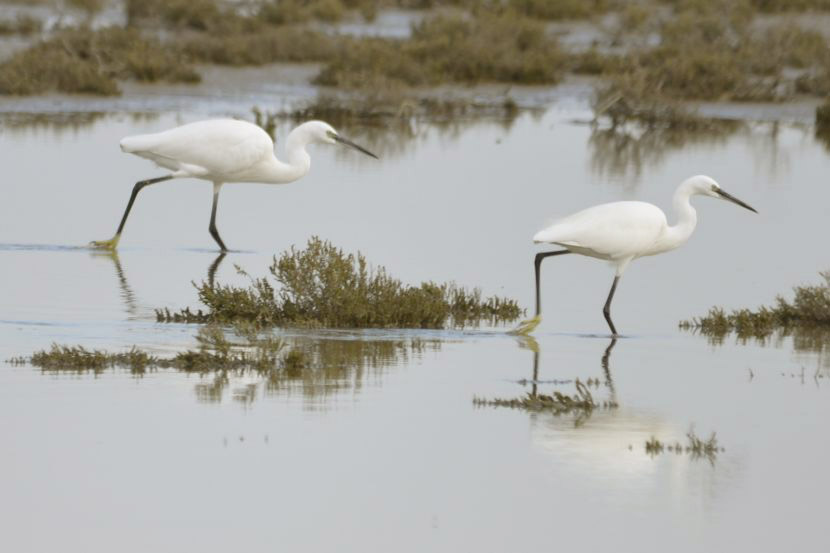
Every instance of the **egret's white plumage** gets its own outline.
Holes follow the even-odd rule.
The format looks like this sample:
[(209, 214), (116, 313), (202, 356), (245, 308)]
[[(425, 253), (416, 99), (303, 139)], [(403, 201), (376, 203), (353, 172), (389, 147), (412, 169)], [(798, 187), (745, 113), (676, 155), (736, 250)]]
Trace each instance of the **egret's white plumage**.
[(274, 142), (262, 128), (249, 122), (227, 119), (220, 119), (189, 123), (163, 132), (125, 137), (120, 143), (122, 151), (148, 159), (172, 173), (166, 176), (137, 183), (115, 236), (112, 240), (91, 243), (97, 247), (113, 249), (117, 246), (125, 222), (137, 194), (144, 186), (165, 180), (190, 177), (211, 181), (214, 185), (214, 199), (209, 230), (222, 249), (226, 249), (215, 226), (216, 209), (221, 186), (226, 183), (249, 182), (269, 184), (282, 184), (294, 181), (306, 175), (310, 168), (310, 157), (305, 147), (312, 143), (331, 144), (341, 143), (376, 158), (374, 154), (339, 135), (330, 124), (320, 121), (309, 121), (293, 129), (286, 139), (286, 161), (279, 160), (274, 153)]
[(674, 225), (669, 225), (663, 211), (652, 204), (636, 201), (626, 201), (603, 204), (585, 209), (557, 221), (536, 233), (532, 239), (537, 243), (549, 243), (563, 246), (566, 250), (538, 253), (535, 260), (536, 280), (536, 317), (519, 326), (518, 333), (531, 332), (540, 321), (539, 274), (542, 259), (552, 255), (575, 253), (609, 261), (616, 266), (616, 275), (604, 309), (605, 317), (612, 331), (616, 336), (616, 331), (610, 317), (610, 305), (618, 280), (633, 259), (658, 254), (677, 248), (688, 240), (695, 228), (697, 221), (696, 212), (689, 201), (692, 195), (702, 195), (728, 200), (750, 210), (756, 211), (743, 202), (724, 192), (714, 180), (708, 176), (698, 175), (688, 179), (679, 186), (674, 195), (673, 204), (677, 220)]
[(633, 201), (627, 201), (596, 205), (561, 219), (535, 234), (533, 240), (537, 243), (550, 243), (560, 245), (575, 253), (606, 260), (621, 264), (635, 257), (659, 252), (653, 251), (660, 237), (668, 227), (665, 215), (660, 209), (649, 203)]

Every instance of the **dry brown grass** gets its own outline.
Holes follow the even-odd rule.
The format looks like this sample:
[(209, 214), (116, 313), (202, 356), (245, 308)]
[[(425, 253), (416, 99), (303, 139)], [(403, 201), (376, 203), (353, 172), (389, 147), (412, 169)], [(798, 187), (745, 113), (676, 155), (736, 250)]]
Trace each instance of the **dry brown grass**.
[(41, 93), (49, 91), (110, 95), (119, 94), (117, 79), (132, 79), (149, 82), (162, 80), (176, 82), (193, 82), (199, 80), (199, 76), (179, 54), (163, 45), (158, 41), (144, 36), (136, 30), (112, 27), (95, 31), (87, 29), (73, 29), (62, 31), (52, 37), (16, 54), (0, 65), (0, 94), (13, 94), (20, 95)]

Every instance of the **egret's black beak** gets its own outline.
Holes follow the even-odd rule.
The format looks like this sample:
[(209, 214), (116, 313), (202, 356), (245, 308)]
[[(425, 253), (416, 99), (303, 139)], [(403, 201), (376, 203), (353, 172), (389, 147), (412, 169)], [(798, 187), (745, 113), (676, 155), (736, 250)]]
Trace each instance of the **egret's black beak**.
[(378, 156), (357, 144), (351, 141), (336, 134), (330, 136), (336, 141), (340, 143), (355, 149), (367, 155), (376, 159), (379, 159)]
[(715, 192), (723, 198), (744, 208), (753, 212), (758, 213), (755, 209), (744, 202), (718, 188)]

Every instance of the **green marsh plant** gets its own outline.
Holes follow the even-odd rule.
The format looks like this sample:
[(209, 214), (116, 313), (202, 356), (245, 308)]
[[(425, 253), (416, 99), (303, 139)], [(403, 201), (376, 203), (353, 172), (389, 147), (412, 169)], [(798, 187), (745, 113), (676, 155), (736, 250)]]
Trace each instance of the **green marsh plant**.
[(187, 309), (172, 313), (169, 309), (158, 309), (156, 313), (158, 322), (228, 323), (242, 321), (261, 326), (291, 326), (349, 328), (443, 328), (447, 325), (464, 325), (487, 321), (495, 323), (513, 321), (523, 313), (516, 301), (496, 296), (484, 297), (479, 290), (465, 288), (452, 283), (424, 282), (416, 286), (408, 285), (393, 277), (382, 266), (371, 268), (363, 253), (347, 254), (327, 241), (312, 237), (304, 249), (292, 248), (274, 259), (269, 269), (270, 277), (250, 278), (250, 284), (244, 287), (203, 282), (196, 285), (200, 300), (207, 308), (206, 312)]

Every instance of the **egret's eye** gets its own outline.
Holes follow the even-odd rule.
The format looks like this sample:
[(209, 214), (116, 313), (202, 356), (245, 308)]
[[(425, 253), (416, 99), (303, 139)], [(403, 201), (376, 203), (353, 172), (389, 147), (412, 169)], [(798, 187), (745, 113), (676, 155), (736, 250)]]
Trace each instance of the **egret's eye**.
[(717, 185), (713, 185), (712, 184), (711, 189), (713, 192), (718, 192), (719, 189)]
[(334, 131), (328, 130), (327, 129), (326, 134), (328, 137), (333, 139), (336, 138), (337, 134)]

